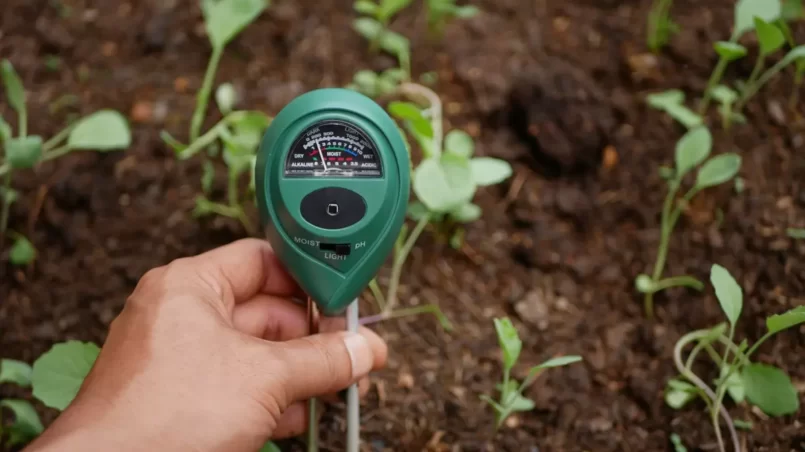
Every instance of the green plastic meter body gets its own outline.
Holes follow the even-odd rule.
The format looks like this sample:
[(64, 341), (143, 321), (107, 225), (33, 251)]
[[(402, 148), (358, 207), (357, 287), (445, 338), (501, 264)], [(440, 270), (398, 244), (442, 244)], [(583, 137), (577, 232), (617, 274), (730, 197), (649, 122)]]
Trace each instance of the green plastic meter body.
[(397, 126), (384, 110), (368, 97), (347, 89), (329, 88), (312, 91), (295, 98), (273, 120), (260, 145), (255, 168), (255, 185), (259, 210), (266, 237), (289, 272), (316, 303), (324, 315), (339, 315), (366, 287), (392, 250), (404, 221), (409, 197), (410, 180), (408, 151)]

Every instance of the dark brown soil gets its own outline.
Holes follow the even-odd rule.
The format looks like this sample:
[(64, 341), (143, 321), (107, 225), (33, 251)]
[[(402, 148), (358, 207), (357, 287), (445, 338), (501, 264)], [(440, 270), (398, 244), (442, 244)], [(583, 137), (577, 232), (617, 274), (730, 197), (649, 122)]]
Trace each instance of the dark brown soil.
[[(646, 321), (632, 279), (652, 266), (659, 235), (659, 210), (665, 191), (657, 167), (672, 162), (673, 146), (683, 131), (667, 117), (644, 106), (644, 94), (673, 87), (700, 94), (715, 63), (711, 43), (729, 35), (733, 1), (678, 0), (672, 13), (684, 29), (657, 58), (646, 53), (643, 28), (650, 1), (583, 0), (481, 1), (482, 16), (450, 26), (443, 41), (429, 42), (419, 5), (404, 13), (393, 26), (414, 39), (414, 71), (438, 71), (449, 126), (465, 128), (479, 138), (479, 153), (508, 159), (515, 167), (515, 176), (505, 184), (478, 192), (485, 217), (467, 228), (466, 247), (459, 252), (425, 234), (411, 257), (400, 292), (405, 305), (437, 302), (458, 328), (448, 335), (430, 317), (403, 319), (378, 326), (393, 350), (388, 370), (374, 376), (374, 387), (363, 408), (363, 437), (368, 451), (670, 451), (669, 434), (679, 433), (691, 451), (715, 450), (715, 437), (701, 405), (674, 413), (661, 400), (665, 381), (675, 374), (670, 352), (681, 334), (723, 320), (713, 293), (675, 290), (658, 295), (658, 322)], [(149, 268), (235, 240), (245, 234), (235, 223), (218, 219), (196, 221), (190, 214), (200, 184), (198, 163), (179, 164), (157, 135), (164, 128), (183, 140), (209, 53), (196, 1), (4, 0), (0, 9), (0, 55), (13, 61), (29, 89), (32, 132), (53, 135), (70, 115), (113, 107), (134, 116), (134, 145), (127, 153), (73, 155), (16, 177), (15, 185), (26, 197), (14, 207), (11, 226), (28, 234), (41, 254), (29, 269), (14, 269), (0, 258), (0, 356), (32, 361), (55, 342), (73, 338), (102, 342), (109, 324), (140, 277)], [(799, 114), (786, 108), (791, 85), (789, 73), (764, 90), (748, 107), (750, 124), (727, 134), (716, 127), (716, 152), (735, 151), (743, 155), (746, 190), (737, 195), (729, 185), (703, 193), (684, 216), (672, 240), (668, 274), (690, 273), (705, 281), (713, 262), (728, 267), (745, 289), (745, 308), (738, 334), (754, 340), (763, 333), (765, 316), (803, 303), (805, 284), (805, 243), (786, 238), (785, 227), (805, 227), (805, 128)], [(247, 107), (275, 114), (294, 96), (317, 87), (344, 85), (359, 68), (386, 68), (394, 61), (369, 55), (365, 43), (351, 31), (350, 0), (275, 0), (269, 11), (229, 47), (217, 80), (232, 81), (245, 94)], [(546, 372), (529, 393), (538, 406), (494, 433), (493, 415), (478, 398), (493, 391), (501, 373), (492, 317), (506, 315), (514, 318), (525, 342), (523, 369), (556, 354), (583, 354), (585, 363)], [(743, 434), (746, 451), (805, 451), (805, 414), (765, 420), (743, 407), (730, 407), (736, 417), (754, 421), (754, 430)], [(805, 333), (794, 329), (765, 344), (757, 358), (787, 370), (801, 390), (805, 382)], [(343, 450), (342, 407), (332, 407), (322, 425), (324, 450)], [(729, 69), (729, 80), (748, 77), (751, 60)], [(45, 57), (58, 54), (63, 64), (57, 72), (46, 69)], [(0, 103), (0, 111), (11, 120), (9, 106)], [(805, 43), (805, 30), (797, 25), (796, 34)], [(3, 387), (0, 396), (20, 393)], [(56, 414), (42, 408), (47, 421)]]

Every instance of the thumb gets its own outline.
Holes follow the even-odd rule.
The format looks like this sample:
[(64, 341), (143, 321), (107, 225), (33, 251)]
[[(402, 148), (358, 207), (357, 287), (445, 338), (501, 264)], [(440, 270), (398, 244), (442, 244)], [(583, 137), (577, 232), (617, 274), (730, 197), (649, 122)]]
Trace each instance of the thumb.
[(369, 338), (362, 333), (338, 332), (315, 335), (275, 344), (283, 367), (284, 387), (290, 403), (309, 399), (340, 391), (367, 375), (373, 368), (378, 359)]

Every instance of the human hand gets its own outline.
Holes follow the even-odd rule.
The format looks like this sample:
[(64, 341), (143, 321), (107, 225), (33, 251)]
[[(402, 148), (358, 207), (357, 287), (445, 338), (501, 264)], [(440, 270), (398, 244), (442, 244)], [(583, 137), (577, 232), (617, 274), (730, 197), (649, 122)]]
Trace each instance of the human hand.
[(362, 379), (364, 392), (367, 374), (386, 365), (387, 344), (365, 327), (358, 334), (345, 332), (343, 319), (322, 319), (321, 330), (330, 332), (308, 337), (305, 309), (289, 299), (300, 292), (265, 241), (246, 239), (194, 257), (180, 259), (145, 274), (111, 326), (101, 353), (74, 401), (39, 439), (29, 446), (30, 451), (68, 450), (163, 451), (256, 451), (270, 438), (283, 438), (304, 433), (307, 425), (306, 399), (331, 395)]

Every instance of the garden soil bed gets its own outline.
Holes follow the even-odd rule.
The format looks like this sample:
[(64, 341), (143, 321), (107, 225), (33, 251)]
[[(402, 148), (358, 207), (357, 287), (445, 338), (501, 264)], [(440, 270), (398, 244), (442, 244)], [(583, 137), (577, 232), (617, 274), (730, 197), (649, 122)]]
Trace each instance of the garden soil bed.
[[(683, 131), (667, 117), (645, 107), (644, 94), (673, 87), (700, 94), (715, 62), (710, 44), (729, 35), (733, 1), (677, 0), (673, 13), (683, 30), (659, 57), (645, 52), (644, 25), (650, 1), (584, 0), (488, 0), (480, 17), (450, 26), (443, 40), (429, 43), (419, 5), (401, 16), (393, 27), (414, 38), (414, 72), (438, 71), (449, 126), (463, 128), (478, 138), (478, 153), (508, 159), (516, 168), (509, 182), (478, 192), (485, 216), (467, 228), (466, 245), (458, 252), (426, 232), (411, 257), (400, 289), (404, 306), (437, 302), (457, 328), (448, 334), (430, 317), (400, 319), (376, 326), (391, 344), (390, 367), (373, 376), (373, 388), (363, 407), (363, 437), (368, 451), (670, 451), (669, 434), (679, 433), (691, 451), (715, 450), (715, 437), (701, 404), (676, 413), (663, 404), (663, 385), (675, 372), (670, 355), (680, 334), (724, 320), (712, 291), (671, 290), (658, 296), (658, 322), (646, 321), (632, 279), (652, 266), (659, 235), (659, 209), (665, 193), (658, 166), (672, 163), (674, 144)], [(5, 250), (0, 265), (0, 356), (31, 362), (55, 342), (68, 339), (102, 342), (108, 326), (143, 273), (180, 256), (195, 254), (245, 236), (239, 225), (220, 219), (196, 220), (190, 215), (199, 186), (199, 164), (177, 162), (157, 134), (164, 128), (183, 139), (209, 53), (197, 1), (4, 0), (0, 6), (0, 55), (13, 61), (28, 87), (32, 133), (54, 134), (71, 115), (116, 107), (133, 119), (134, 143), (127, 153), (76, 154), (18, 176), (15, 183), (25, 198), (14, 207), (11, 226), (28, 234), (40, 253), (30, 268), (12, 269)], [(805, 296), (805, 244), (786, 237), (786, 227), (805, 227), (805, 126), (801, 117), (786, 107), (791, 87), (789, 75), (779, 78), (748, 107), (749, 124), (728, 135), (715, 126), (716, 152), (740, 152), (746, 189), (737, 195), (731, 185), (704, 192), (685, 213), (671, 244), (668, 274), (689, 273), (705, 281), (713, 262), (728, 267), (745, 289), (745, 308), (738, 335), (756, 339), (763, 333), (765, 316), (802, 304)], [(244, 95), (246, 107), (275, 114), (293, 97), (313, 88), (345, 85), (357, 69), (389, 67), (394, 61), (368, 53), (365, 43), (349, 28), (353, 15), (349, 0), (296, 1), (275, 0), (270, 9), (227, 50), (217, 81), (232, 81)], [(492, 317), (512, 316), (525, 341), (522, 369), (559, 354), (583, 354), (585, 363), (548, 371), (529, 391), (537, 409), (516, 416), (495, 434), (492, 413), (478, 397), (494, 391), (501, 372)], [(805, 414), (766, 420), (744, 407), (731, 407), (735, 417), (755, 422), (753, 432), (742, 433), (747, 451), (805, 451)], [(785, 368), (801, 391), (805, 385), (805, 335), (801, 329), (788, 331), (761, 347), (758, 359)], [(332, 406), (322, 422), (323, 449), (343, 450), (343, 407)], [(729, 80), (749, 76), (751, 60), (728, 70)], [(58, 71), (45, 67), (49, 54), (61, 57)], [(38, 405), (47, 422), (56, 414)], [(286, 450), (302, 450), (299, 442), (289, 441)], [(21, 394), (4, 386), (0, 397)], [(0, 104), (5, 118), (12, 119), (7, 104)], [(367, 295), (363, 311), (373, 309)]]

